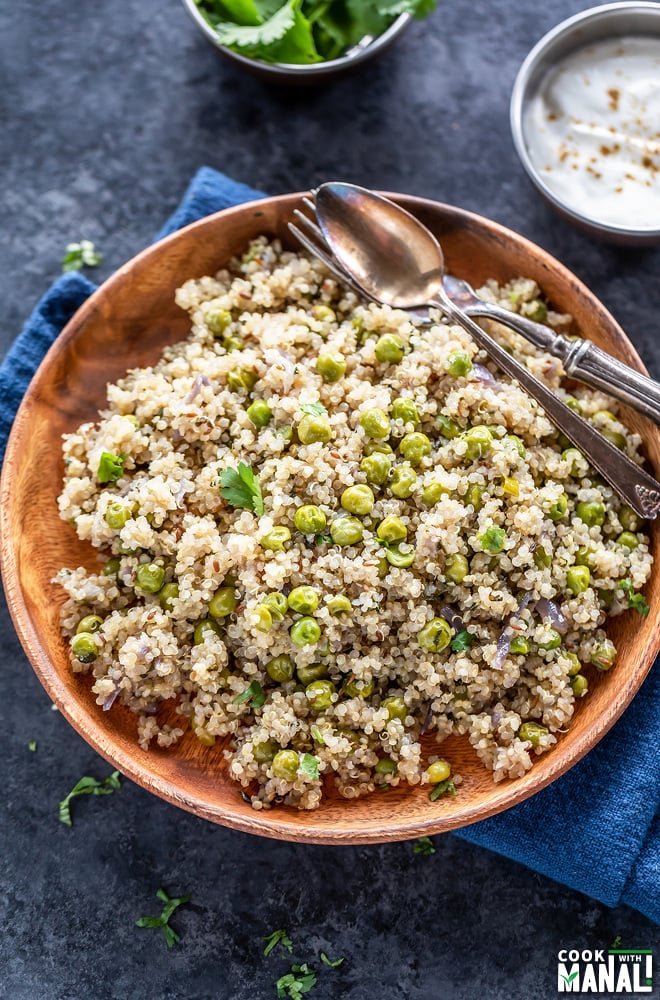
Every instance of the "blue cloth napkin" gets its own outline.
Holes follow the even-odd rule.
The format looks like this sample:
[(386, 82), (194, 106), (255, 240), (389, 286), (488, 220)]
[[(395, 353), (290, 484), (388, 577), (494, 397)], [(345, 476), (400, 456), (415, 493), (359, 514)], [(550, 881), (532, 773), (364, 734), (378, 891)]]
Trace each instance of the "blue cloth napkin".
[[(492, 818), (460, 830), (456, 836), (495, 851), (612, 907), (625, 902), (660, 924), (660, 672), (656, 666), (633, 703), (607, 736), (571, 771), (526, 802)], [(77, 273), (61, 276), (44, 296), (9, 351), (0, 370), (0, 458), (4, 453), (7, 435), (21, 399), (41, 359), (67, 321), (96, 287)], [(158, 235), (157, 239), (211, 213), (264, 195), (205, 166), (194, 177), (177, 209)]]

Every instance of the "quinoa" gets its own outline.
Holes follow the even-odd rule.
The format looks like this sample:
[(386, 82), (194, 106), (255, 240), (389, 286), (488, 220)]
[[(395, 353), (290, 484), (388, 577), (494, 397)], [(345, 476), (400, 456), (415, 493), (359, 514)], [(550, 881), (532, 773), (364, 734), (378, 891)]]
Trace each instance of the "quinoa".
[[(630, 589), (641, 590), (651, 571), (651, 556), (643, 527), (517, 384), (496, 373), (467, 333), (438, 316), (424, 327), (404, 312), (361, 303), (316, 262), (260, 237), (225, 271), (183, 284), (175, 300), (192, 318), (189, 338), (165, 351), (155, 366), (133, 370), (107, 389), (107, 405), (98, 418), (64, 437), (64, 486), (58, 501), (61, 516), (102, 555), (103, 567), (62, 569), (56, 578), (67, 593), (61, 616), (74, 672), (91, 673), (98, 706), (122, 705), (136, 714), (139, 745), (169, 747), (181, 739), (199, 739), (240, 784), (257, 810), (279, 802), (306, 810), (319, 807), (327, 782), (348, 799), (402, 782), (429, 785), (428, 764), (438, 758), (423, 751), (422, 739), (464, 735), (495, 781), (523, 776), (569, 725), (577, 699), (597, 670), (611, 667), (616, 653), (603, 628), (607, 616), (627, 610)], [(641, 464), (640, 439), (620, 422), (612, 399), (579, 385), (564, 386), (561, 364), (498, 324), (489, 330), (554, 391), (619, 440), (630, 458)], [(521, 278), (503, 286), (488, 281), (481, 295), (568, 330), (571, 318), (548, 311), (534, 282)], [(241, 463), (250, 468), (264, 511), (248, 497), (241, 507), (224, 487)], [(325, 528), (304, 534), (293, 519), (304, 504), (319, 508)], [(319, 605), (304, 615), (286, 602), (301, 585), (315, 590)], [(343, 372), (331, 382), (317, 372), (317, 358), (330, 352), (344, 361)], [(375, 451), (392, 465), (382, 484), (370, 481), (365, 456)], [(348, 515), (359, 522), (361, 539), (338, 545), (337, 520)], [(345, 490), (358, 485), (369, 509), (357, 515), (341, 507)], [(369, 437), (367, 411), (381, 410), (389, 422), (382, 437)], [(405, 536), (394, 543), (378, 536), (385, 518), (397, 518)], [(118, 459), (115, 480), (99, 482), (99, 463), (104, 452)], [(302, 423), (321, 419), (328, 440), (309, 440)], [(230, 604), (214, 617), (209, 606), (221, 588)], [(256, 399), (267, 405), (257, 426), (246, 411)], [(300, 641), (301, 618), (314, 620), (311, 643)], [(602, 505), (602, 518), (578, 515), (587, 503)], [(428, 453), (412, 453), (412, 435), (424, 435)], [(285, 657), (283, 680), (272, 679), (274, 658)], [(383, 361), (383, 336), (401, 347)], [(139, 585), (146, 571), (155, 581), (152, 592)], [(273, 529), (284, 529), (282, 541), (270, 547)], [(465, 374), (450, 372), (458, 353)], [(410, 486), (394, 490), (402, 471)], [(473, 428), (484, 447), (474, 448)]]

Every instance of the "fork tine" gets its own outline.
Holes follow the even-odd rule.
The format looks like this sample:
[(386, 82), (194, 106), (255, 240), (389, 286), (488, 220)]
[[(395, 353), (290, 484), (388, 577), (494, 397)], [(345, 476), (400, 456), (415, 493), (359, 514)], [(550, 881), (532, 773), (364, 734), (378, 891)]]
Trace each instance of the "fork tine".
[(294, 215), (296, 218), (303, 226), (310, 233), (325, 247), (328, 246), (321, 230), (315, 222), (298, 209), (294, 209)]
[[(293, 223), (289, 222), (288, 229), (294, 236), (310, 254), (320, 260), (337, 279), (350, 288), (362, 299), (368, 298), (365, 293), (332, 257), (322, 248), (318, 244), (314, 242)], [(295, 212), (297, 217), (303, 213)]]

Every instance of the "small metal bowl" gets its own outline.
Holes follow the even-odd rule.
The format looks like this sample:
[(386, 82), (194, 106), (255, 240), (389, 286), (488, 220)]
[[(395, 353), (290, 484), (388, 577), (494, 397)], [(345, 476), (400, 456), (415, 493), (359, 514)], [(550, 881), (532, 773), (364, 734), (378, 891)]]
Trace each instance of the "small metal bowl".
[(379, 36), (366, 36), (341, 57), (314, 64), (301, 64), (269, 63), (242, 55), (221, 44), (217, 35), (213, 28), (204, 18), (194, 0), (182, 0), (184, 6), (195, 23), (205, 36), (222, 55), (236, 65), (259, 77), (284, 84), (305, 85), (322, 83), (332, 77), (342, 75), (383, 53), (405, 30), (413, 19), (410, 14), (402, 14)]
[(570, 54), (592, 43), (633, 35), (660, 38), (660, 3), (646, 2), (616, 2), (588, 9), (562, 22), (544, 36), (532, 49), (519, 70), (512, 93), (510, 108), (510, 121), (515, 148), (529, 177), (547, 201), (563, 216), (588, 233), (610, 242), (628, 245), (652, 245), (660, 243), (660, 228), (630, 228), (613, 224), (583, 213), (577, 205), (564, 200), (548, 186), (531, 158), (525, 124), (525, 113), (533, 97), (537, 95), (547, 79), (547, 74)]

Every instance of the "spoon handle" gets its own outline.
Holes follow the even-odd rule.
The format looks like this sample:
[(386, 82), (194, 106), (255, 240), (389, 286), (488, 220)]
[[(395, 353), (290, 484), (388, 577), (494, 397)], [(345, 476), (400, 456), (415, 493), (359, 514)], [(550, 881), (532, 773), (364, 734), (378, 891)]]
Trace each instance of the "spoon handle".
[(544, 325), (514, 313), (496, 303), (471, 304), (466, 311), (473, 316), (482, 316), (500, 321), (535, 345), (562, 360), (566, 374), (584, 383), (601, 390), (660, 424), (660, 385), (656, 382), (608, 354), (587, 340), (572, 341)]
[(439, 306), (447, 317), (461, 325), (488, 354), (501, 370), (517, 381), (543, 408), (547, 415), (558, 428), (562, 430), (624, 501), (641, 517), (652, 519), (660, 514), (660, 483), (633, 462), (620, 450), (596, 430), (573, 410), (564, 404), (556, 395), (502, 348), (440, 290), (435, 302), (429, 302), (429, 306)]

